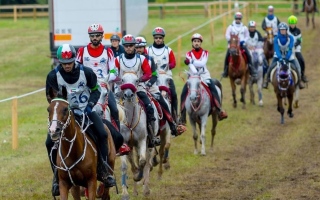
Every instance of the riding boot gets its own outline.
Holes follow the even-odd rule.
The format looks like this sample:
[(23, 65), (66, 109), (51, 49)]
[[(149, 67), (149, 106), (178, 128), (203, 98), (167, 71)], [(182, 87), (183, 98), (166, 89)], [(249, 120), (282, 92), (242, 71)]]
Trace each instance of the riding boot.
[(177, 124), (182, 125), (184, 125), (185, 127), (186, 123), (186, 109), (184, 104), (185, 104), (186, 97), (188, 92), (188, 89), (187, 84), (184, 84), (184, 86), (181, 93), (180, 100), (180, 114), (179, 123)]
[(212, 79), (208, 79), (210, 80), (210, 84), (208, 84), (209, 87), (212, 95), (213, 97), (213, 101), (215, 106), (218, 111), (218, 116), (219, 120), (222, 120), (227, 118), (228, 117), (227, 113), (223, 110), (222, 110), (221, 106), (221, 102), (219, 102), (220, 97), (219, 96), (217, 91), (215, 87), (215, 85)]
[(173, 118), (176, 124), (177, 118), (177, 116), (176, 115), (178, 110), (177, 109), (178, 105), (178, 101), (177, 96), (175, 85), (173, 79), (170, 79), (169, 82), (169, 87), (171, 94), (172, 101), (171, 108), (171, 113)]
[(268, 68), (265, 79), (264, 78), (263, 88), (268, 89), (268, 82), (272, 82), (271, 81), (270, 75), (272, 70), (275, 66), (276, 65), (271, 64)]
[(52, 184), (52, 196), (60, 196), (59, 185), (58, 171), (55, 167), (54, 169), (54, 174)]
[[(114, 177), (109, 173), (107, 160), (108, 150), (108, 143), (107, 141), (105, 142), (100, 142), (101, 153), (102, 167), (100, 174), (101, 177), (105, 187), (108, 188), (115, 186), (116, 186), (116, 183)], [(98, 172), (99, 174), (99, 171)]]
[(228, 65), (229, 51), (227, 51), (224, 64), (224, 70), (222, 74), (220, 75), (224, 78), (228, 77)]

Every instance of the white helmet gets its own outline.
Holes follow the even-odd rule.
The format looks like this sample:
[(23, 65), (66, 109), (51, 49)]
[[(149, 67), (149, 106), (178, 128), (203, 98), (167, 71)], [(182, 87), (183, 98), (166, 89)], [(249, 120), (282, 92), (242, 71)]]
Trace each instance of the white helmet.
[(145, 47), (147, 44), (146, 39), (143, 37), (140, 36), (135, 38), (136, 40), (136, 42), (135, 47)]
[(195, 40), (193, 39), (198, 39), (202, 42), (203, 42), (203, 38), (201, 34), (197, 33), (196, 33), (192, 35), (191, 41)]
[(268, 6), (268, 11), (274, 11), (274, 7), (271, 5)]
[(254, 21), (249, 21), (249, 22), (248, 26), (251, 27), (256, 27), (256, 22)]

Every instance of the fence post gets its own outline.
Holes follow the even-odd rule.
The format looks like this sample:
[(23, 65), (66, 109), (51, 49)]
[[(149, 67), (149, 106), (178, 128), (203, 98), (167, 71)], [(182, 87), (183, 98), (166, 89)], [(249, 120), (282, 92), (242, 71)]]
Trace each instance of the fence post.
[(225, 33), (226, 29), (226, 15), (224, 15), (223, 18), (223, 33)]
[(17, 114), (18, 100), (16, 96), (14, 99), (13, 97), (12, 104), (12, 149), (14, 149), (14, 150), (18, 148), (18, 112)]
[[(228, 11), (232, 10), (231, 9), (231, 0), (228, 0)], [(231, 15), (231, 12), (229, 12), (228, 16), (230, 19)]]
[(181, 42), (182, 38), (179, 34), (178, 39), (178, 49), (177, 58), (178, 56), (177, 65), (179, 67), (181, 67), (181, 44), (182, 40)]
[(159, 7), (160, 13), (160, 19), (164, 19), (164, 10), (163, 6), (161, 6)]
[(13, 8), (14, 22), (17, 22), (17, 8), (15, 5)]
[(213, 15), (216, 16), (217, 16), (216, 5), (217, 4), (213, 4)]
[(222, 0), (220, 0), (219, 3), (219, 14), (222, 14), (223, 13), (222, 6)]
[(37, 16), (36, 12), (36, 8), (34, 6), (33, 11), (33, 19), (35, 22), (36, 18), (36, 14)]

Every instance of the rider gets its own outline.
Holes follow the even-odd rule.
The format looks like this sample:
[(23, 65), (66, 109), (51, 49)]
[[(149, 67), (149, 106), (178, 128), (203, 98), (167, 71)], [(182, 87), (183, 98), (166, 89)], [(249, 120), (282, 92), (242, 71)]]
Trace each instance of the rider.
[(297, 72), (299, 85), (300, 89), (303, 89), (304, 87), (301, 82), (301, 71), (299, 63), (297, 61), (294, 56), (294, 37), (287, 32), (288, 30), (288, 25), (285, 23), (281, 22), (278, 27), (279, 31), (278, 36), (274, 38), (274, 56), (271, 64), (269, 68), (268, 69), (266, 78), (263, 84), (263, 88), (268, 88), (268, 82), (270, 82), (270, 74), (273, 68), (277, 65), (277, 61), (281, 62), (279, 63), (285, 63), (283, 62), (287, 61), (291, 63), (291, 67)]
[[(240, 47), (245, 50), (246, 55), (248, 60), (248, 65), (250, 73), (253, 78), (256, 78), (257, 74), (257, 73), (254, 67), (253, 67), (251, 55), (247, 48), (245, 44), (245, 42), (248, 38), (249, 34), (248, 29), (241, 21), (242, 19), (242, 15), (240, 12), (236, 12), (234, 16), (234, 20), (235, 19), (232, 24), (228, 26), (225, 36), (229, 44), (229, 42), (231, 33), (238, 34), (239, 34), (240, 43)], [(227, 51), (224, 64), (224, 72), (222, 73), (222, 77), (226, 78), (228, 75), (228, 59), (230, 54), (228, 48)]]
[(135, 48), (137, 53), (141, 55), (144, 55), (149, 62), (149, 64), (151, 67), (152, 72), (152, 76), (150, 80), (146, 83), (147, 88), (149, 88), (149, 92), (155, 97), (160, 104), (163, 111), (164, 111), (164, 115), (163, 115), (168, 122), (171, 130), (171, 134), (174, 136), (178, 136), (176, 125), (173, 119), (168, 106), (163, 97), (160, 93), (159, 88), (156, 82), (158, 77), (157, 68), (153, 59), (153, 58), (146, 54), (145, 49), (145, 48), (147, 44), (146, 39), (143, 37), (135, 37), (136, 41)]
[(263, 58), (263, 63), (267, 70), (268, 67), (268, 63), (265, 57), (262, 49), (263, 47), (264, 42), (264, 38), (262, 37), (260, 32), (257, 30), (256, 29), (256, 22), (254, 21), (249, 21), (248, 28), (249, 26), (249, 36), (246, 42), (247, 46), (250, 49), (248, 50), (255, 49), (261, 49), (261, 55)]
[[(101, 44), (104, 32), (103, 27), (99, 24), (93, 24), (89, 26), (88, 31), (90, 42), (87, 46), (78, 48), (77, 56), (76, 61), (79, 63), (91, 68), (95, 73), (98, 79), (98, 83), (101, 88), (108, 89), (106, 85), (106, 81), (112, 81), (116, 78), (117, 74), (117, 70), (114, 65), (114, 57), (113, 53), (111, 49)], [(110, 110), (111, 118), (112, 123), (119, 132), (120, 130), (120, 126), (119, 115), (116, 101), (113, 93), (110, 89), (108, 92), (108, 105)], [(127, 154), (131, 149), (125, 144), (123, 144), (118, 151), (120, 155)]]
[[(144, 55), (140, 55), (136, 53), (135, 48), (136, 41), (134, 36), (127, 34), (122, 39), (122, 44), (126, 52), (115, 58), (115, 65), (118, 69), (120, 78), (126, 72), (133, 72), (140, 76), (139, 79), (140, 82), (145, 82), (151, 79), (152, 75), (151, 67), (150, 66), (148, 60)], [(137, 92), (137, 96), (142, 100), (146, 109), (147, 119), (147, 125), (153, 127), (152, 124), (155, 120), (153, 107), (144, 87), (143, 88), (140, 83)], [(148, 127), (148, 135), (153, 135), (151, 134)]]
[[(314, 11), (316, 12), (320, 12), (319, 11), (317, 7), (317, 1), (315, 0), (313, 0), (314, 7)], [(305, 6), (306, 0), (304, 0), (302, 5), (302, 9), (301, 12), (305, 12)]]
[(301, 50), (302, 37), (300, 29), (296, 27), (297, 21), (297, 17), (293, 15), (291, 15), (288, 19), (289, 28), (288, 33), (292, 35), (294, 37), (295, 41), (294, 45), (295, 49), (295, 55), (300, 65), (301, 69), (301, 80), (304, 82), (308, 82), (308, 81), (305, 75), (305, 64), (304, 59), (302, 55)]
[(124, 53), (124, 49), (122, 45), (120, 45), (120, 39), (119, 35), (115, 34), (114, 34), (110, 37), (111, 47), (111, 48), (115, 57), (119, 56), (120, 54)]
[(280, 23), (279, 19), (274, 15), (274, 7), (271, 5), (269, 5), (268, 8), (268, 15), (263, 19), (262, 24), (262, 28), (265, 32), (266, 30), (266, 28), (270, 28), (271, 27), (273, 31), (274, 36), (277, 36), (278, 32), (278, 26)]
[[(176, 62), (174, 54), (171, 48), (165, 45), (164, 43), (165, 31), (164, 29), (160, 27), (156, 27), (152, 32), (153, 37), (154, 41), (153, 45), (148, 47), (147, 52), (149, 56), (153, 58), (158, 69), (162, 68), (160, 69), (167, 71), (167, 73), (171, 78), (172, 76), (172, 72), (171, 70), (176, 67)], [(172, 116), (176, 121), (177, 117), (177, 115), (176, 117), (178, 103), (176, 90), (175, 85), (173, 79), (170, 79), (169, 84), (172, 100)]]
[[(68, 98), (70, 105), (75, 105), (88, 115), (93, 124), (94, 133), (96, 133), (98, 138), (98, 144), (101, 154), (102, 163), (105, 165), (103, 175), (104, 184), (108, 187), (115, 186), (115, 179), (108, 173), (107, 166), (107, 161), (108, 149), (107, 136), (108, 136), (101, 119), (92, 109), (97, 102), (100, 96), (100, 88), (95, 73), (89, 68), (75, 62), (76, 56), (76, 51), (74, 47), (68, 44), (62, 44), (57, 51), (57, 57), (60, 63), (60, 64), (48, 73), (46, 81), (46, 94), (47, 100), (50, 104), (51, 100), (49, 94), (49, 89), (52, 88), (58, 92), (62, 86), (66, 86), (69, 93)], [(53, 196), (59, 196), (59, 186), (58, 182), (57, 169), (54, 167), (57, 163), (51, 163), (52, 170), (54, 171), (54, 177), (52, 191)], [(54, 143), (51, 139), (50, 135), (48, 133), (46, 141), (46, 147), (50, 161), (50, 153)], [(53, 162), (56, 161), (57, 152), (52, 150), (52, 158)], [(81, 100), (76, 100), (81, 97)]]
[[(192, 35), (191, 40), (193, 49), (190, 51), (186, 53), (186, 55), (185, 64), (189, 66), (189, 73), (192, 74), (199, 74), (200, 72), (200, 75), (203, 81), (206, 82), (210, 90), (213, 97), (213, 102), (219, 113), (219, 119), (222, 120), (228, 117), (227, 113), (226, 112), (222, 110), (219, 95), (214, 82), (211, 78), (210, 73), (207, 68), (206, 64), (208, 59), (209, 54), (207, 50), (202, 49), (201, 44), (202, 46), (203, 38), (199, 33), (196, 33)], [(181, 124), (184, 125), (186, 124), (186, 109), (183, 102), (185, 101), (187, 95), (188, 89), (187, 84), (185, 84), (183, 88), (181, 96), (180, 121)]]

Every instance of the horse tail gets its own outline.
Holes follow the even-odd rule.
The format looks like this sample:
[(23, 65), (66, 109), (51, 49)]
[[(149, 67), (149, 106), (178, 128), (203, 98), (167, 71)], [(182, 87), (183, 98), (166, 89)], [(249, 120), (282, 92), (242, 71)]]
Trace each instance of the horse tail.
[(120, 123), (124, 123), (124, 122), (126, 119), (124, 109), (124, 107), (118, 104), (117, 103), (117, 107), (119, 114), (119, 119)]

